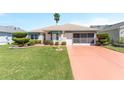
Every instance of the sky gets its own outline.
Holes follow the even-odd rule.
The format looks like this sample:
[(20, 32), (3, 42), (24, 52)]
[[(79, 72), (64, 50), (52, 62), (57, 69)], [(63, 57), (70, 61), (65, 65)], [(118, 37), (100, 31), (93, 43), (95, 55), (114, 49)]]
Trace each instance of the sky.
[[(35, 29), (41, 28), (46, 26), (55, 25), (54, 16), (53, 18), (53, 13), (0, 13), (0, 25), (5, 26), (14, 26), (19, 27), (25, 30), (29, 31)], [(64, 24), (68, 23), (77, 24), (85, 26), (96, 25), (102, 25), (113, 24), (115, 23), (124, 21), (124, 13), (60, 13), (60, 20), (58, 24)]]

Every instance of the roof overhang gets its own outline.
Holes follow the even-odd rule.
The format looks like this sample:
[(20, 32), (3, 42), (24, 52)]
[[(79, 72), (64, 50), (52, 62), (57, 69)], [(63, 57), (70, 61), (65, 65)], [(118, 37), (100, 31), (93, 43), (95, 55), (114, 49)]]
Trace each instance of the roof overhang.
[(66, 31), (82, 31), (80, 32), (87, 31), (92, 31), (96, 32), (100, 30), (97, 29), (88, 27), (78, 25), (70, 24), (67, 24), (63, 25), (57, 25), (45, 27), (40, 29), (34, 30), (32, 31), (35, 32), (44, 32), (42, 33), (47, 32), (59, 31), (63, 31), (61, 32)]

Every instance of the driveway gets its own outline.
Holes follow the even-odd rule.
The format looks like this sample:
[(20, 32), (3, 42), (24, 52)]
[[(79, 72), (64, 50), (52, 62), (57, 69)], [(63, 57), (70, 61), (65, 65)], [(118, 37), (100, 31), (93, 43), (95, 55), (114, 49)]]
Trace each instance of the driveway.
[(67, 46), (67, 48), (70, 60), (72, 70), (74, 77), (74, 79), (79, 80), (121, 80), (123, 79), (124, 81), (124, 53), (121, 53), (111, 50), (101, 47), (95, 46)]

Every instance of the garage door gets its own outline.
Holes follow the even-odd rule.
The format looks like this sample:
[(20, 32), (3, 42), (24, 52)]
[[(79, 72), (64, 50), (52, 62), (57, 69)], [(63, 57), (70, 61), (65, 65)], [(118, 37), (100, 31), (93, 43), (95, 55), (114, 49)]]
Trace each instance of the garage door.
[(73, 36), (73, 43), (76, 44), (93, 44), (94, 42), (94, 33), (74, 33)]

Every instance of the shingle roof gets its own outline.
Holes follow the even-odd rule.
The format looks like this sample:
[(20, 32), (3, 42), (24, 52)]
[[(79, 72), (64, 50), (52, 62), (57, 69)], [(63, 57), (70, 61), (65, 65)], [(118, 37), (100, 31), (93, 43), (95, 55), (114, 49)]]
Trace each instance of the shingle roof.
[(50, 31), (59, 31), (57, 30), (62, 31), (97, 31), (98, 29), (87, 27), (73, 24), (66, 24), (62, 25), (57, 25), (45, 27), (40, 29), (34, 30), (31, 31), (34, 32), (34, 31), (37, 32)]
[(118, 23), (110, 25), (100, 25), (92, 26), (90, 27), (95, 28), (105, 31), (103, 30), (108, 30), (117, 29), (121, 27), (122, 26), (124, 26), (124, 22), (119, 22), (121, 23)]
[(18, 27), (12, 26), (0, 26), (0, 32), (9, 32), (10, 33), (19, 31), (23, 31), (24, 33), (24, 30)]

